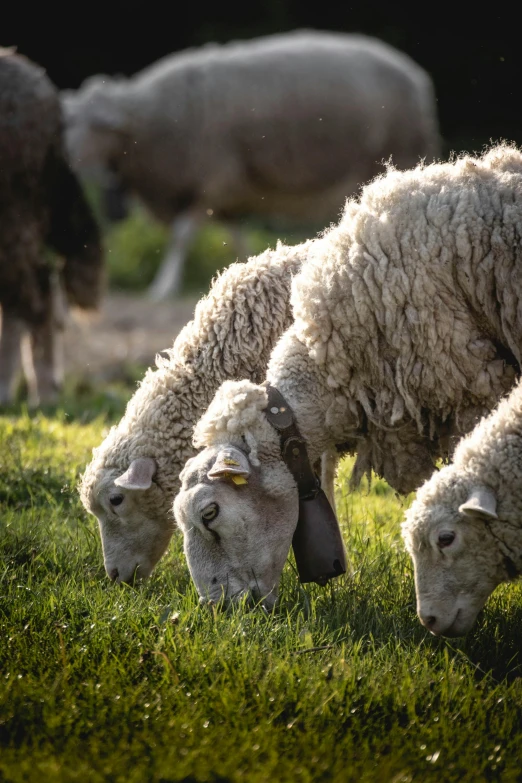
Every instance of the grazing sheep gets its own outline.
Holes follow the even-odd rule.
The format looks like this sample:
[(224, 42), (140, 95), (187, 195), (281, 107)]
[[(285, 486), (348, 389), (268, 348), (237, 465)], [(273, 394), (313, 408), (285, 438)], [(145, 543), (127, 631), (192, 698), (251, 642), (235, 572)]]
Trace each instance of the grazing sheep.
[(513, 579), (522, 573), (522, 386), (520, 382), (507, 398), (467, 436), (457, 446), (452, 464), (445, 467), (421, 487), (402, 527), (404, 540), (414, 562), (418, 614), (422, 623), (435, 635), (459, 636), (469, 632), (488, 597), (499, 584)]
[[(364, 188), (358, 201), (348, 201), (342, 221), (311, 246), (307, 261), (292, 283), (293, 324), (275, 347), (268, 366), (267, 381), (283, 395), (306, 442), (311, 463), (335, 448), (357, 455), (353, 481), (372, 469), (402, 494), (414, 490), (433, 473), (436, 459), (449, 456), (455, 439), (465, 432), (510, 389), (519, 370), (522, 335), (522, 155), (515, 147), (498, 146), (480, 158), (470, 157), (402, 172), (392, 170)], [(297, 491), (281, 455), (279, 435), (263, 413), (268, 400), (266, 387), (242, 381), (224, 383), (195, 429), (194, 444), (205, 449), (189, 462), (182, 473), (182, 488), (175, 502), (175, 516), (183, 531), (188, 564), (200, 594), (214, 600), (251, 591), (272, 603), (297, 518)], [(230, 483), (230, 471), (221, 469), (224, 450), (235, 450), (243, 484)]]
[(184, 259), (195, 232), (207, 215), (231, 221), (246, 214), (281, 215), (298, 220), (326, 222), (337, 216), (346, 197), (382, 169), (382, 161), (392, 156), (399, 169), (416, 165), (420, 157), (438, 155), (439, 141), (433, 86), (426, 72), (405, 55), (379, 41), (362, 36), (318, 32), (296, 31), (250, 41), (208, 46), (171, 55), (130, 78), (90, 77), (79, 90), (62, 93), (71, 161), (79, 170), (97, 167), (110, 170), (128, 190), (134, 191), (157, 218), (172, 226), (172, 243), (150, 291), (158, 299), (178, 291)]
[[(273, 345), (291, 322), (290, 293), (291, 278), (298, 270), (312, 242), (294, 247), (286, 247), (281, 244), (244, 264), (233, 264), (215, 281), (208, 295), (197, 304), (193, 321), (187, 324), (178, 336), (168, 358), (157, 357), (157, 369), (149, 369), (136, 393), (128, 404), (124, 417), (110, 432), (102, 444), (93, 451), (93, 459), (84, 474), (81, 486), (81, 498), (86, 508), (98, 518), (103, 546), (105, 566), (109, 577), (118, 581), (131, 581), (134, 575), (146, 578), (166, 550), (174, 528), (172, 503), (179, 486), (179, 474), (185, 463), (195, 452), (192, 442), (193, 426), (207, 407), (219, 385), (227, 378), (262, 380)], [(330, 472), (329, 494), (333, 497), (333, 476)]]
[[(78, 182), (65, 161), (61, 132), (61, 112), (58, 92), (39, 66), (7, 49), (0, 51), (0, 303), (2, 311), (2, 328), (0, 340), (0, 404), (12, 402), (15, 382), (21, 359), (21, 344), (27, 331), (29, 339), (23, 358), (31, 405), (54, 400), (60, 381), (60, 348), (58, 331), (62, 326), (64, 298), (81, 308), (95, 308), (100, 296), (102, 264), (101, 245), (97, 227)], [(46, 254), (45, 245), (64, 257), (61, 270)]]

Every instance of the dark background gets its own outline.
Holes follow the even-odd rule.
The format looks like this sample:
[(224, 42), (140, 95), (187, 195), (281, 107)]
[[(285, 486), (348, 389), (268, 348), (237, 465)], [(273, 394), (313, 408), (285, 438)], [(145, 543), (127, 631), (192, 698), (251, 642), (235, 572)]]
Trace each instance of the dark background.
[(365, 33), (379, 37), (406, 52), (429, 71), (433, 78), (438, 96), (441, 126), (447, 147), (477, 149), (491, 139), (504, 138), (522, 143), (522, 40), (516, 3), (417, 3), (415, 7), (400, 2), (348, 4), (342, 0), (306, 4), (297, 0), (272, 0), (236, 3), (221, 1), (147, 2), (143, 0), (76, 2), (59, 4), (50, 2), (19, 4), (2, 24), (2, 45), (17, 45), (20, 51), (41, 64), (60, 88), (77, 86), (92, 73), (133, 73), (167, 53), (206, 42), (245, 38), (302, 27)]

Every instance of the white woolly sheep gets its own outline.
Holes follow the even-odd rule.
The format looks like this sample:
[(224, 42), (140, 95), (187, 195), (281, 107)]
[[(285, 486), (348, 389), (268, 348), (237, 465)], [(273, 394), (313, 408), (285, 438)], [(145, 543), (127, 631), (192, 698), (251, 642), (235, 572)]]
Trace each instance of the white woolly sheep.
[[(57, 90), (40, 67), (9, 49), (1, 49), (0, 54), (0, 301), (2, 312), (2, 328), (0, 342), (0, 404), (11, 403), (21, 358), (21, 346), (28, 332), (27, 349), (24, 353), (24, 371), (27, 379), (30, 404), (54, 401), (61, 379), (59, 331), (63, 314), (63, 292), (69, 302), (83, 308), (96, 308), (100, 297), (102, 277), (102, 253), (98, 229), (80, 186), (65, 160), (61, 130), (61, 109)], [(63, 257), (63, 269), (56, 271), (45, 251), (47, 245)]]
[[(168, 359), (157, 357), (157, 369), (150, 369), (128, 405), (124, 416), (117, 426), (113, 427), (102, 444), (93, 451), (93, 459), (84, 473), (81, 486), (81, 498), (86, 508), (98, 518), (103, 546), (105, 566), (109, 577), (118, 581), (131, 581), (134, 575), (146, 578), (166, 550), (174, 528), (172, 503), (179, 486), (179, 474), (185, 463), (195, 452), (192, 442), (193, 425), (205, 410), (219, 385), (227, 378), (249, 378), (257, 382), (263, 378), (270, 353), (278, 338), (291, 323), (290, 292), (291, 276), (297, 272), (312, 243), (308, 242), (289, 248), (281, 244), (244, 264), (234, 263), (215, 281), (208, 295), (197, 304), (193, 320), (184, 327), (175, 342)], [(329, 497), (333, 500), (333, 479), (332, 462), (325, 454), (323, 470)]]
[(418, 614), (421, 621), (433, 634), (453, 637), (465, 634), (470, 630), (488, 597), (499, 584), (513, 579), (522, 573), (522, 384), (519, 383), (507, 398), (466, 437), (457, 446), (452, 464), (445, 467), (421, 487), (402, 527), (404, 540), (414, 562)]
[[(335, 447), (357, 455), (353, 481), (371, 468), (400, 493), (413, 491), (432, 474), (437, 458), (448, 457), (456, 439), (469, 430), (511, 387), (519, 370), (522, 339), (522, 155), (515, 147), (498, 146), (480, 158), (469, 157), (403, 172), (393, 170), (364, 188), (358, 200), (348, 202), (342, 220), (311, 246), (308, 259), (292, 283), (293, 324), (275, 347), (268, 366), (267, 381), (281, 393), (293, 411), (312, 463)], [(182, 529), (189, 567), (201, 596), (214, 600), (250, 591), (272, 604), (296, 523), (298, 498), (293, 479), (281, 457), (279, 435), (262, 412), (267, 406), (267, 388), (243, 381), (224, 383), (195, 429), (194, 444), (205, 450), (189, 461), (182, 474), (182, 488), (175, 501), (175, 516)], [(229, 473), (214, 470), (226, 448), (243, 452), (242, 485), (231, 484)], [(283, 510), (277, 517), (270, 514), (273, 505)], [(270, 513), (262, 514), (263, 502), (270, 506)]]
[(362, 36), (306, 31), (296, 31), (250, 41), (208, 46), (170, 55), (130, 78), (102, 76), (89, 77), (79, 90), (62, 93), (71, 161), (80, 170), (95, 166), (110, 170), (126, 188), (134, 192), (158, 219), (172, 225), (172, 241), (150, 292), (159, 299), (178, 291), (185, 254), (199, 225), (212, 212), (215, 218), (231, 221), (246, 214), (274, 215), (322, 224), (337, 217), (346, 198), (382, 169), (382, 161), (392, 156), (399, 169), (416, 165), (420, 157), (437, 157), (439, 142), (434, 93), (429, 75), (408, 57), (380, 41)]

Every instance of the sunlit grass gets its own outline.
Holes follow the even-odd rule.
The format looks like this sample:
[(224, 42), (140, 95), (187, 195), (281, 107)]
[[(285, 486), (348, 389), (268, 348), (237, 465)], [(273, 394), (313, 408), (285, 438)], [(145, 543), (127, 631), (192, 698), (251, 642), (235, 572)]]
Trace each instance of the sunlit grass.
[(416, 618), (411, 564), (401, 545), (399, 525), (408, 499), (400, 499), (379, 479), (352, 495), (346, 491), (349, 462), (343, 464), (338, 483), (338, 507), (350, 559), (351, 573), (323, 588), (298, 584), (291, 558), (284, 571), (281, 602), (273, 615), (241, 608), (226, 612), (200, 608), (185, 566), (180, 539), (175, 536), (169, 553), (147, 584), (134, 588), (113, 586), (105, 577), (95, 521), (85, 514), (74, 489), (92, 448), (100, 442), (109, 420), (120, 415), (127, 392), (119, 390), (109, 411), (102, 395), (85, 396), (82, 411), (74, 402), (57, 411), (31, 416), (21, 408), (0, 416), (0, 780), (11, 781), (229, 781), (515, 781), (520, 779), (519, 749), (522, 714), (521, 662), (522, 592), (520, 585), (505, 586), (492, 597), (476, 629), (464, 640), (437, 640), (425, 633)]

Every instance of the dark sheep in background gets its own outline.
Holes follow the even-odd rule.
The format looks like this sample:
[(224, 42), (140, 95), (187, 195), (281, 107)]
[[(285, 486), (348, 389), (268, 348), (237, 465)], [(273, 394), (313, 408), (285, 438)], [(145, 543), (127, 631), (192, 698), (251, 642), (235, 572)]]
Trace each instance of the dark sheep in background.
[(0, 49), (0, 302), (2, 314), (2, 329), (0, 339), (0, 405), (12, 402), (21, 358), (31, 404), (54, 401), (61, 381), (61, 332), (67, 303), (83, 309), (95, 309), (99, 302), (102, 285), (103, 261), (99, 230), (79, 183), (66, 161), (63, 144), (61, 110), (58, 91), (40, 67), (9, 49)]

